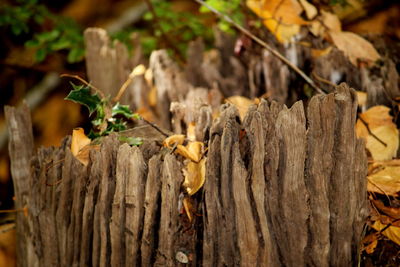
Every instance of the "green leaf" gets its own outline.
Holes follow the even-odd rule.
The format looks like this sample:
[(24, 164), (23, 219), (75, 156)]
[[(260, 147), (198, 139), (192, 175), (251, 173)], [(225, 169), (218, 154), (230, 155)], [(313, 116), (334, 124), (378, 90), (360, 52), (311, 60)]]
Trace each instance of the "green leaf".
[(120, 115), (125, 116), (123, 117), (130, 119), (134, 117), (133, 113), (130, 109), (128, 105), (122, 105), (118, 103), (112, 108), (112, 117), (117, 116), (115, 115)]
[(26, 43), (25, 41), (25, 46), (29, 48), (31, 48), (39, 46), (39, 44), (38, 40), (34, 39), (30, 40), (29, 39)]
[(70, 50), (68, 54), (67, 61), (70, 63), (75, 63), (81, 61), (83, 58), (85, 53), (84, 49), (80, 48), (74, 48)]
[(95, 111), (98, 110), (99, 106), (102, 106), (102, 102), (100, 98), (97, 93), (95, 94), (91, 94), (90, 89), (87, 87), (81, 88), (83, 87), (78, 87), (72, 84), (74, 88), (68, 95), (65, 99), (65, 100), (69, 100), (85, 106), (88, 108), (90, 115)]
[(128, 143), (131, 146), (138, 146), (142, 144), (143, 144), (143, 140), (141, 138), (135, 137), (130, 137), (120, 136), (119, 139), (120, 141)]
[(36, 35), (36, 39), (37, 38), (39, 42), (44, 43), (55, 40), (60, 34), (61, 33), (57, 30), (53, 30), (49, 32), (46, 32)]
[(41, 62), (46, 58), (47, 54), (47, 49), (45, 48), (41, 48), (37, 50), (35, 56), (35, 61), (37, 62)]

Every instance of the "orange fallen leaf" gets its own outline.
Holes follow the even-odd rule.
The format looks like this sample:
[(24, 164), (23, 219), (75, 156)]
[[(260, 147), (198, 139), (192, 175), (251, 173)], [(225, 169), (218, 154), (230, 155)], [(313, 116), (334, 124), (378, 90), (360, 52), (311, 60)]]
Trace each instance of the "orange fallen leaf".
[(362, 241), (362, 242), (364, 246), (364, 250), (365, 250), (367, 254), (372, 254), (374, 251), (378, 243), (378, 233), (373, 233), (364, 237), (364, 238)]
[[(389, 160), (396, 156), (399, 145), (399, 132), (392, 120), (392, 117), (389, 113), (390, 109), (384, 106), (375, 106), (360, 114), (360, 117), (367, 123), (370, 130), (375, 136), (370, 135), (366, 127), (362, 121), (357, 120), (356, 126), (356, 130), (357, 136), (365, 139), (367, 148), (370, 152), (374, 160)], [(383, 141), (386, 145), (382, 144), (379, 140)], [(376, 137), (380, 138), (378, 141)]]
[(399, 195), (398, 192), (400, 192), (400, 166), (386, 166), (384, 169), (373, 174), (368, 176), (368, 180), (367, 189), (370, 192), (377, 192), (375, 193), (390, 195), (395, 197)]
[(183, 202), (183, 206), (186, 214), (190, 222), (192, 222), (193, 219), (192, 214), (192, 210), (193, 208), (190, 198), (186, 197), (184, 197), (182, 201)]
[(163, 141), (163, 145), (166, 147), (171, 148), (175, 145), (182, 145), (185, 139), (185, 135), (173, 135), (168, 137)]
[[(390, 226), (382, 232), (381, 233), (394, 242), (399, 245), (400, 245), (400, 227), (392, 226)], [(380, 231), (384, 229), (388, 225), (383, 224), (378, 220), (374, 222), (374, 223), (372, 226), (375, 230)]]
[(369, 63), (373, 63), (380, 58), (379, 54), (371, 43), (357, 34), (350, 32), (343, 32), (345, 31), (340, 32), (330, 31), (330, 36), (332, 40), (336, 47), (344, 53), (346, 57), (348, 57), (351, 63), (356, 66), (358, 65), (358, 61), (365, 61)]
[(84, 134), (84, 130), (81, 128), (77, 128), (73, 130), (71, 144), (71, 151), (74, 156), (83, 164), (87, 167), (89, 160), (89, 153), (92, 148), (99, 149), (99, 145), (91, 145), (91, 140)]
[(198, 163), (191, 161), (188, 162), (183, 170), (184, 176), (185, 178), (183, 184), (188, 194), (191, 195), (195, 194), (204, 184), (205, 180), (205, 167), (206, 159), (204, 158)]
[(204, 146), (205, 145), (201, 142), (197, 141), (191, 141), (193, 142), (189, 142), (187, 146), (179, 145), (177, 147), (176, 152), (186, 158), (191, 160), (195, 162), (199, 162), (203, 154)]
[(262, 19), (264, 24), (276, 37), (282, 43), (290, 41), (291, 38), (298, 33), (300, 29), (300, 25), (304, 25), (308, 23), (308, 22), (302, 19), (300, 15), (303, 11), (302, 7), (297, 1), (293, 0), (247, 0), (246, 5), (256, 14)]
[(83, 129), (81, 128), (76, 128), (74, 129), (73, 130), (71, 144), (71, 151), (74, 156), (77, 156), (80, 150), (87, 145), (91, 143), (91, 141), (85, 134)]
[(240, 96), (232, 96), (225, 99), (226, 104), (227, 103), (233, 104), (237, 109), (238, 109), (241, 120), (243, 121), (249, 107), (254, 104), (254, 101), (253, 101), (246, 97)]

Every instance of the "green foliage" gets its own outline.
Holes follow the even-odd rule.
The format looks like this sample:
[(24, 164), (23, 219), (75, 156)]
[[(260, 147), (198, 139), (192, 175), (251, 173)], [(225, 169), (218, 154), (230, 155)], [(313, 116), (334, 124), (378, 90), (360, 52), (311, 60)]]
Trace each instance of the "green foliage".
[[(153, 35), (148, 35), (141, 41), (145, 52), (151, 51), (159, 47), (172, 48), (169, 46), (174, 45), (181, 55), (185, 55), (188, 42), (200, 36), (207, 41), (212, 39), (212, 30), (210, 27), (206, 27), (199, 17), (195, 16), (191, 13), (187, 12), (177, 12), (173, 10), (170, 2), (162, 0), (151, 0), (153, 12), (149, 11), (144, 14), (143, 19), (149, 22), (153, 27)], [(170, 43), (166, 43), (166, 39), (170, 41)]]
[[(241, 0), (207, 0), (204, 2), (208, 5), (212, 7), (221, 13), (229, 16), (232, 20), (241, 25), (243, 24), (244, 18), (244, 14), (241, 9)], [(218, 26), (222, 31), (230, 33), (233, 33), (234, 31), (231, 25), (222, 19), (221, 18), (218, 22)], [(211, 11), (205, 6), (201, 6), (200, 8), (200, 12), (206, 13)]]
[(50, 54), (61, 50), (68, 51), (67, 62), (72, 63), (82, 61), (84, 54), (84, 50), (82, 30), (75, 22), (70, 19), (55, 15), (48, 10), (46, 6), (37, 3), (37, 0), (19, 0), (16, 7), (7, 5), (0, 6), (0, 28), (9, 28), (14, 35), (29, 34), (33, 29), (40, 28), (43, 23), (51, 25), (51, 30), (39, 32), (33, 35), (32, 39), (26, 41), (25, 46), (36, 49), (36, 53), (35, 58), (36, 62), (41, 62)]
[[(94, 117), (92, 121), (93, 128), (89, 135), (89, 138), (94, 139), (98, 137), (107, 135), (113, 132), (118, 132), (127, 129), (127, 124), (130, 119), (140, 119), (140, 117), (137, 113), (133, 113), (127, 105), (122, 105), (118, 103), (111, 107), (109, 99), (101, 99), (97, 93), (91, 93), (90, 88), (83, 86), (77, 86), (72, 83), (73, 89), (65, 99), (69, 100), (87, 107), (89, 111), (89, 115)], [(141, 140), (137, 138), (132, 138), (124, 140), (131, 145), (140, 145)]]

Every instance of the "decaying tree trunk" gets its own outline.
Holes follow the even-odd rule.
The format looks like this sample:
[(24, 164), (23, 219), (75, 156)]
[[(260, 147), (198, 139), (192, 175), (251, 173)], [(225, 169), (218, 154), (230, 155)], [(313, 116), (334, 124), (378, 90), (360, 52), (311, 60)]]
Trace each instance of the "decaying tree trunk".
[[(132, 147), (119, 141), (117, 133), (103, 139), (100, 150), (91, 150), (89, 164), (85, 167), (70, 153), (70, 137), (65, 138), (60, 147), (34, 149), (29, 109), (25, 106), (21, 109), (5, 107), (10, 138), (9, 147), (17, 208), (27, 207), (28, 213), (17, 215), (18, 255), (18, 266), (179, 266), (187, 264), (191, 266), (354, 266), (358, 259), (358, 248), (367, 211), (366, 192), (367, 161), (363, 142), (356, 138), (354, 128), (357, 108), (355, 92), (343, 83), (331, 94), (314, 96), (307, 104), (307, 109), (300, 100), (290, 108), (278, 102), (261, 100), (260, 104), (251, 106), (242, 121), (235, 106), (228, 104), (220, 105), (223, 97), (250, 91), (251, 98), (260, 94), (261, 79), (266, 90), (275, 100), (288, 101), (287, 69), (274, 70), (275, 62), (267, 53), (260, 62), (255, 60), (247, 73), (235, 58), (222, 49), (207, 52), (183, 71), (162, 51), (153, 52), (150, 61), (154, 84), (157, 89), (157, 105), (152, 107), (145, 96), (150, 89), (141, 75), (127, 90), (127, 95), (140, 97), (131, 106), (137, 108), (141, 105), (151, 108), (161, 119), (160, 124), (176, 133), (184, 133), (190, 122), (196, 125), (196, 139), (204, 142), (207, 148), (206, 179), (203, 188), (192, 197), (193, 222), (182, 211), (183, 158), (161, 145), (163, 138), (151, 127), (141, 126), (120, 134), (144, 137), (144, 145)], [(86, 31), (86, 42), (97, 40), (98, 46), (88, 45), (88, 63), (88, 74), (94, 85), (113, 96), (129, 73), (126, 59), (116, 60), (119, 51), (110, 52), (106, 39), (100, 46), (96, 30)], [(109, 81), (100, 73), (109, 71), (105, 61), (113, 65), (113, 71), (120, 71), (119, 81)], [(190, 52), (194, 57), (203, 54), (201, 42), (191, 44)], [(212, 120), (218, 110), (219, 118)], [(105, 57), (94, 57), (98, 53)], [(278, 82), (271, 80), (279, 76)]]
[(341, 85), (334, 94), (313, 97), (306, 112), (301, 101), (289, 109), (282, 105), (264, 101), (250, 109), (242, 124), (235, 106), (223, 105), (221, 115), (212, 125), (208, 145), (206, 181), (203, 190), (195, 196), (198, 216), (190, 223), (181, 209), (182, 159), (159, 145), (154, 140), (140, 147), (131, 147), (120, 143), (115, 135), (105, 138), (99, 151), (91, 151), (89, 166), (82, 165), (69, 151), (70, 138), (66, 138), (60, 148), (43, 148), (33, 152), (31, 127), (28, 109), (5, 108), (10, 132), (10, 149), (17, 207), (28, 207), (28, 216), (18, 215), (18, 261), (20, 266), (176, 266), (187, 259), (190, 265), (215, 266), (307, 266), (352, 266), (357, 260), (358, 246), (366, 212), (366, 157), (362, 141), (356, 139), (354, 132), (356, 105), (354, 93), (345, 85)]

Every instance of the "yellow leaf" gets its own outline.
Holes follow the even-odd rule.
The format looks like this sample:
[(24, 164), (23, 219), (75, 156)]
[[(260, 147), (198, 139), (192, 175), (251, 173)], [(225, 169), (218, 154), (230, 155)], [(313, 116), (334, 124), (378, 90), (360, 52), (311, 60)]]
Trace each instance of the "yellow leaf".
[(97, 151), (100, 147), (100, 145), (93, 145), (91, 144), (91, 140), (84, 134), (84, 130), (81, 128), (77, 128), (73, 130), (71, 144), (71, 151), (74, 156), (83, 164), (87, 167), (89, 160), (89, 154), (91, 149), (96, 149)]
[(360, 91), (356, 91), (357, 99), (359, 108), (360, 107), (365, 107), (367, 102), (367, 93), (365, 92)]
[(321, 10), (322, 21), (324, 26), (328, 28), (330, 31), (331, 32), (341, 32), (341, 23), (339, 19), (335, 14)]
[(139, 65), (135, 67), (132, 71), (129, 76), (131, 79), (135, 77), (136, 76), (144, 75), (146, 71), (146, 67), (142, 64), (139, 64)]
[(202, 156), (204, 144), (202, 142), (196, 141), (191, 141), (193, 142), (189, 142), (187, 146), (179, 145), (177, 146), (176, 153), (177, 153), (188, 159), (189, 159), (195, 162), (199, 162)]
[(175, 145), (182, 145), (185, 139), (185, 135), (173, 135), (168, 137), (163, 141), (163, 145), (166, 147), (171, 148)]
[(254, 104), (254, 101), (253, 101), (248, 98), (241, 96), (231, 96), (226, 99), (225, 102), (232, 104), (238, 109), (241, 120), (243, 120), (245, 116), (250, 105)]
[(333, 42), (337, 47), (340, 50), (344, 53), (346, 57), (348, 57), (350, 61), (353, 65), (357, 66), (358, 60), (370, 62), (374, 62), (380, 58), (380, 56), (371, 43), (366, 40), (360, 36), (351, 32), (336, 32), (332, 31), (329, 33)]
[(84, 130), (81, 128), (77, 128), (73, 129), (71, 144), (71, 151), (74, 156), (77, 156), (79, 152), (80, 152), (82, 148), (91, 143), (91, 140), (84, 134)]
[(183, 206), (186, 214), (190, 222), (192, 222), (193, 217), (192, 216), (192, 204), (190, 200), (190, 198), (186, 197), (185, 197), (182, 202), (183, 202)]
[(189, 141), (195, 141), (196, 139), (195, 130), (196, 132), (196, 126), (195, 122), (192, 122), (188, 124), (187, 129), (187, 136)]
[[(389, 160), (396, 156), (397, 151), (399, 147), (399, 133), (396, 125), (392, 122), (392, 118), (389, 114), (390, 109), (384, 106), (374, 106), (363, 113), (359, 115), (367, 124), (374, 136), (370, 135), (366, 127), (362, 121), (358, 120), (356, 124), (356, 130), (357, 136), (365, 139), (367, 148), (370, 152), (374, 160)], [(382, 144), (383, 141), (386, 145)], [(381, 140), (382, 142), (378, 141)]]
[(206, 159), (204, 158), (198, 163), (189, 160), (184, 170), (184, 177), (185, 177), (183, 185), (185, 188), (188, 194), (191, 195), (195, 194), (204, 184), (205, 180), (205, 167)]
[(391, 195), (394, 196), (398, 196), (398, 192), (400, 192), (400, 166), (386, 166), (384, 169), (373, 174), (368, 176), (368, 180), (367, 189), (370, 192), (375, 192), (381, 194)]
[(318, 11), (316, 7), (305, 0), (299, 0), (300, 3), (304, 9), (304, 10), (306, 13), (307, 18), (310, 20), (315, 18), (315, 17), (318, 13)]
[(378, 243), (378, 233), (373, 233), (363, 238), (362, 242), (364, 246), (364, 250), (365, 250), (367, 254), (369, 254), (373, 253)]
[[(393, 226), (389, 226), (389, 227), (381, 233), (397, 244), (400, 245), (400, 227)], [(382, 224), (378, 219), (372, 226), (375, 230), (380, 231), (388, 225)]]
[(299, 32), (300, 25), (308, 24), (308, 22), (302, 19), (300, 15), (303, 11), (303, 9), (297, 1), (293, 0), (247, 0), (246, 5), (263, 20), (264, 24), (277, 38), (281, 43), (285, 42), (290, 41), (290, 38)]

